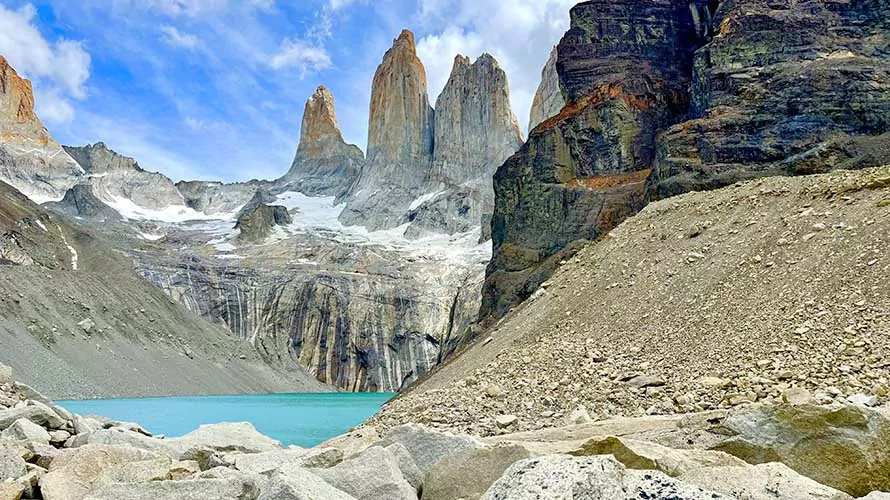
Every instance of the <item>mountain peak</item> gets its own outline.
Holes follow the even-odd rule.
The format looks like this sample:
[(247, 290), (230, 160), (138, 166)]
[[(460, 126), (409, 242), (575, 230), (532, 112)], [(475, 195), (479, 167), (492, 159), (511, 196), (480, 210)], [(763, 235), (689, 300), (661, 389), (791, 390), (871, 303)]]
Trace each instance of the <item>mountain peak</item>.
[(320, 86), (307, 101), (304, 112), (302, 124), (300, 141), (298, 149), (298, 155), (305, 158), (316, 158), (323, 157), (327, 153), (344, 143), (337, 119), (333, 94), (325, 86)]
[(2, 55), (0, 55), (0, 122), (23, 123), (37, 120), (34, 110), (34, 99), (32, 86), (30, 81), (21, 77)]
[(398, 38), (394, 42), (394, 47), (399, 46), (405, 47), (409, 48), (412, 52), (416, 51), (415, 36), (413, 32), (407, 29), (403, 29)]

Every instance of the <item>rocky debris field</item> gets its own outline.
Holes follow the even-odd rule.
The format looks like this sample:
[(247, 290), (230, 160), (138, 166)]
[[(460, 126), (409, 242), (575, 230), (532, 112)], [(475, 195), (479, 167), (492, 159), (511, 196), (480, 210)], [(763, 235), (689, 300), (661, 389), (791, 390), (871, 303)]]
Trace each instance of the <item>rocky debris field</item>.
[(887, 499), (890, 495), (874, 491), (890, 490), (890, 409), (852, 405), (816, 406), (808, 404), (749, 407), (676, 416), (615, 419), (487, 438), (447, 433), (417, 424), (402, 425), (381, 433), (371, 426), (356, 430), (310, 449), (283, 446), (244, 423), (210, 424), (179, 438), (155, 437), (136, 423), (116, 422), (103, 417), (72, 415), (25, 385), (13, 382), (10, 368), (0, 365), (0, 500), (148, 500), (163, 499), (228, 500), (520, 500), (564, 498), (587, 499), (712, 499), (781, 500), (804, 499), (844, 500), (868, 494), (868, 499)]
[(890, 387), (890, 251), (890, 166), (868, 170), (792, 178), (776, 177), (739, 184), (713, 192), (688, 194), (652, 204), (599, 242), (591, 244), (570, 260), (530, 299), (467, 350), (385, 407), (372, 423), (386, 427), (412, 422), (481, 435), (494, 435), (621, 416), (668, 415), (803, 400), (824, 404), (853, 402), (876, 406), (886, 401)]

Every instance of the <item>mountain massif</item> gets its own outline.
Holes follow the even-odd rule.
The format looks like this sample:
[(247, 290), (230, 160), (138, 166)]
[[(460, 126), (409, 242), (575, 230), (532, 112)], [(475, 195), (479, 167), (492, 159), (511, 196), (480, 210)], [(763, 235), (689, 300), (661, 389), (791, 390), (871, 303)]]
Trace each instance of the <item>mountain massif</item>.
[[(481, 317), (498, 318), (532, 294), (563, 261), (653, 200), (691, 191), (711, 189), (762, 176), (816, 173), (838, 168), (875, 167), (890, 161), (888, 55), (884, 40), (888, 27), (888, 9), (884, 3), (835, 1), (766, 2), (741, 0), (722, 2), (702, 1), (616, 2), (603, 0), (582, 2), (571, 10), (571, 28), (556, 47), (555, 69), (566, 106), (531, 130), (529, 141), (497, 171), (494, 182), (496, 203), (492, 227), (494, 253), (487, 275)], [(553, 69), (546, 69), (538, 103), (553, 100)]]
[(413, 33), (404, 30), (384, 55), (372, 81), (367, 153), (343, 141), (331, 92), (322, 86), (307, 100), (295, 160), (282, 178), (230, 184), (204, 181), (173, 182), (100, 144), (58, 148), (33, 112), (31, 86), (3, 62), (3, 180), (92, 233), (174, 301), (257, 350), (269, 363), (299, 364), (321, 383), (355, 391), (393, 391), (412, 384), (540, 289), (552, 273), (592, 240), (597, 240), (652, 201), (760, 177), (880, 166), (888, 161), (888, 53), (880, 35), (887, 30), (887, 9), (880, 4), (844, 1), (775, 3), (665, 0), (653, 3), (585, 1), (571, 9), (571, 27), (545, 62), (532, 108), (527, 141), (511, 109), (507, 76), (492, 56), (455, 57), (449, 80), (432, 107)]

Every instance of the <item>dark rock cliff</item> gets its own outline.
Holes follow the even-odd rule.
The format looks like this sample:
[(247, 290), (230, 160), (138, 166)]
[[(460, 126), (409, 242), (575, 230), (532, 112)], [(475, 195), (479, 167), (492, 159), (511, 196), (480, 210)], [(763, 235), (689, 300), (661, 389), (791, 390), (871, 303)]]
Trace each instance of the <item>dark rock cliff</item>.
[(757, 176), (819, 172), (835, 168), (862, 168), (890, 161), (890, 74), (890, 53), (886, 40), (890, 8), (885, 1), (715, 1), (657, 0), (648, 2), (597, 0), (581, 3), (571, 10), (572, 26), (558, 46), (557, 72), (567, 103), (560, 113), (538, 125), (523, 148), (503, 165), (495, 175), (495, 212), (492, 224), (494, 251), (483, 293), (482, 318), (499, 317), (534, 292), (562, 261), (589, 240), (597, 239), (652, 200), (693, 190), (714, 188)]

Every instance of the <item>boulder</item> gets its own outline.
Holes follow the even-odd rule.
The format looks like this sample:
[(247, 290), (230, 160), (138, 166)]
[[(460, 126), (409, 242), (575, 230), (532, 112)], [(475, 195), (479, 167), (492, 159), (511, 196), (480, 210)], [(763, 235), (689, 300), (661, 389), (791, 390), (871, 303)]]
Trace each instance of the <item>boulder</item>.
[(422, 473), (428, 472), (434, 464), (443, 459), (479, 447), (480, 443), (472, 437), (456, 435), (435, 431), (424, 426), (416, 424), (409, 424), (394, 428), (378, 445), (385, 447), (395, 443), (402, 443), (411, 455), (415, 463)]
[(423, 482), (423, 500), (455, 500), (481, 497), (494, 482), (498, 480), (509, 467), (518, 461), (530, 458), (529, 452), (523, 447), (516, 445), (499, 445), (493, 447), (477, 448), (444, 459), (435, 464), (425, 476)]
[(731, 497), (749, 500), (793, 500), (804, 498), (811, 500), (849, 500), (853, 497), (834, 489), (820, 484), (795, 472), (781, 463), (771, 463), (754, 466), (747, 465), (724, 467), (710, 467), (690, 471), (680, 476), (681, 480), (704, 488), (708, 488)]
[(50, 433), (40, 426), (25, 418), (20, 418), (0, 433), (0, 437), (20, 441), (32, 441), (45, 443), (49, 443), (51, 439)]
[(53, 460), (49, 472), (39, 481), (44, 500), (80, 500), (90, 495), (99, 482), (103, 472), (115, 466), (159, 458), (158, 454), (128, 446), (115, 446), (99, 444), (88, 444), (79, 448), (68, 450)]
[(281, 443), (258, 432), (250, 423), (243, 422), (239, 423), (225, 423), (201, 426), (196, 430), (180, 438), (164, 440), (176, 446), (183, 453), (191, 448), (201, 446), (207, 447), (217, 451), (226, 452), (255, 453), (282, 450)]
[(32, 463), (45, 469), (49, 469), (53, 460), (65, 451), (56, 448), (44, 442), (32, 442), (27, 443), (27, 449), (31, 452), (32, 456), (28, 460)]
[(564, 455), (554, 455), (545, 457), (522, 460), (513, 465), (491, 487), (481, 499), (486, 500), (590, 499), (617, 500), (660, 499), (689, 500), (714, 500), (728, 498), (718, 493), (682, 483), (657, 471), (640, 471), (628, 470), (611, 456), (575, 457)]
[(415, 490), (402, 475), (397, 458), (388, 450), (379, 446), (375, 446), (368, 449), (358, 455), (330, 468), (313, 470), (314, 473), (336, 488), (346, 492), (360, 500), (417, 500), (417, 495)]
[(608, 437), (591, 439), (569, 454), (576, 456), (612, 455), (627, 468), (642, 470), (658, 470), (672, 477), (677, 477), (688, 471), (705, 467), (742, 466), (746, 465), (744, 461), (726, 453), (716, 451), (689, 449), (676, 449), (649, 442), (625, 438)]
[(864, 497), (859, 500), (890, 500), (890, 493), (881, 492), (872, 492)]
[(31, 401), (29, 405), (23, 407), (4, 410), (0, 410), (0, 431), (4, 430), (11, 426), (19, 419), (26, 419), (38, 425), (52, 429), (58, 429), (64, 427), (66, 422), (55, 412), (46, 405), (36, 401)]
[(305, 467), (303, 461), (307, 454), (307, 450), (298, 449), (300, 450), (283, 449), (281, 450), (250, 454), (237, 454), (226, 458), (231, 458), (234, 463), (235, 468), (241, 471), (260, 474), (264, 474), (277, 470), (286, 465), (295, 465), (301, 467)]
[(0, 483), (0, 500), (19, 500), (22, 496), (23, 491), (24, 493), (24, 488), (20, 485), (16, 483)]
[(117, 446), (124, 445), (162, 455), (179, 458), (181, 454), (178, 447), (170, 442), (174, 440), (162, 440), (149, 437), (137, 432), (122, 428), (114, 427), (109, 429), (104, 429), (93, 432), (88, 435), (87, 442), (91, 444), (100, 444)]
[(336, 448), (342, 450), (345, 458), (348, 458), (361, 452), (379, 442), (381, 438), (376, 428), (372, 427), (363, 427), (345, 434), (338, 436), (318, 445), (319, 448), (327, 447), (328, 448)]
[(84, 500), (151, 500), (166, 499), (189, 500), (255, 500), (260, 494), (260, 487), (249, 477), (241, 478), (211, 479), (182, 480), (178, 481), (157, 481), (145, 483), (110, 483), (102, 485), (94, 492), (87, 496)]
[(52, 406), (52, 401), (38, 391), (26, 384), (19, 382), (14, 382), (13, 384), (15, 389), (26, 399), (38, 402), (48, 406)]
[(175, 461), (166, 456), (154, 459), (111, 465), (101, 473), (99, 481), (103, 483), (140, 483), (152, 481), (183, 480), (201, 471), (196, 461)]
[(399, 468), (405, 478), (408, 482), (415, 490), (419, 490), (423, 482), (423, 476), (406, 447), (400, 443), (395, 443), (384, 448), (393, 454), (396, 459)]
[(855, 496), (865, 495), (871, 492), (890, 489), (890, 423), (887, 408), (874, 409), (861, 406), (837, 406), (827, 407), (808, 405), (786, 406), (773, 407), (761, 406), (731, 413), (724, 422), (722, 431), (730, 436), (713, 448), (736, 456), (752, 464), (782, 462), (797, 472), (816, 481)]
[(4, 447), (0, 447), (0, 482), (7, 480), (14, 480), (26, 474), (27, 470), (26, 464), (21, 455), (11, 448)]
[(336, 448), (330, 448), (318, 447), (307, 451), (300, 461), (301, 466), (307, 468), (328, 468), (336, 465), (343, 461), (343, 452)]
[(284, 467), (272, 477), (268, 484), (263, 489), (258, 500), (356, 500), (354, 497), (332, 486), (319, 477), (304, 469), (291, 465)]

